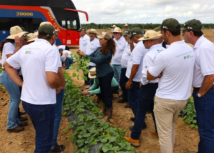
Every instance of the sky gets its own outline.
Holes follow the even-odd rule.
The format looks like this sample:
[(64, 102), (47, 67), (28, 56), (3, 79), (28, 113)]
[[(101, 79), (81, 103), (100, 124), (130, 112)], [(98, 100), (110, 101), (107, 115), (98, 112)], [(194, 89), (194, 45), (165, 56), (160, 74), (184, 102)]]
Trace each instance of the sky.
[(107, 23), (162, 23), (163, 20), (167, 18), (173, 18), (177, 19), (181, 24), (189, 20), (194, 18), (199, 20), (203, 23), (214, 23), (214, 0), (72, 0), (74, 4), (78, 10), (82, 10), (87, 12), (89, 16), (89, 21), (87, 22), (84, 14), (79, 13), (81, 23), (94, 23), (98, 24)]

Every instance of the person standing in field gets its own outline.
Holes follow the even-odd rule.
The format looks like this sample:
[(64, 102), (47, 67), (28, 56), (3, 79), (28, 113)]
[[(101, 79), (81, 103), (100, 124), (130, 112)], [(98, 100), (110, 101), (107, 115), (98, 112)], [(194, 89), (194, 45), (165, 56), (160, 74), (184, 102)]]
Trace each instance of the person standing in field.
[(78, 31), (80, 35), (79, 44), (79, 50), (85, 53), (86, 53), (86, 49), (88, 42), (89, 44), (90, 38), (89, 37), (86, 33), (86, 29), (84, 28), (80, 28)]
[(162, 35), (157, 32), (153, 30), (147, 30), (144, 36), (138, 40), (142, 40), (144, 45), (146, 49), (150, 49), (149, 50), (146, 54), (143, 60), (143, 69), (142, 71), (143, 75), (141, 79), (141, 85), (139, 91), (138, 105), (137, 114), (135, 120), (134, 126), (132, 130), (131, 137), (125, 137), (127, 141), (128, 142), (135, 146), (139, 146), (139, 140), (141, 132), (142, 129), (145, 124), (145, 120), (146, 114), (149, 108), (152, 107), (152, 114), (155, 127), (155, 131), (151, 132), (157, 136), (157, 132), (155, 119), (153, 110), (154, 106), (154, 98), (156, 91), (158, 87), (158, 83), (159, 79), (158, 78), (154, 80), (150, 81), (147, 80), (147, 70), (148, 70), (150, 66), (152, 66), (157, 55), (165, 49), (161, 45), (160, 47), (159, 39), (160, 39)]
[(194, 64), (195, 60), (195, 55), (193, 49), (183, 41), (181, 41), (180, 32), (180, 24), (176, 19), (170, 18), (163, 21), (161, 27), (161, 32), (163, 37), (166, 44), (170, 45), (167, 49), (158, 54), (155, 60), (153, 65), (148, 69), (147, 73), (147, 77), (148, 81), (155, 80), (160, 77), (158, 84), (158, 88), (156, 92), (154, 110), (155, 117), (159, 139), (161, 153), (173, 153), (174, 144), (175, 140), (175, 123), (181, 110), (186, 106), (187, 100), (191, 95), (191, 88), (193, 77)]
[(126, 44), (125, 38), (122, 35), (122, 30), (118, 27), (116, 27), (113, 32), (114, 39), (116, 46), (116, 51), (113, 57), (112, 58), (112, 66), (114, 73), (114, 77), (117, 81), (118, 83), (120, 82), (121, 68), (122, 68), (121, 65), (121, 60)]
[[(17, 85), (22, 86), (22, 93), (21, 97), (22, 103), (24, 109), (30, 117), (34, 126), (36, 133), (36, 144), (35, 153), (40, 153), (42, 152), (47, 153), (50, 151), (53, 138), (54, 122), (55, 115), (56, 93), (60, 91), (61, 87), (60, 79), (58, 75), (58, 59), (55, 48), (52, 46), (55, 42), (56, 36), (55, 37), (56, 32), (53, 26), (48, 24), (43, 24), (45, 25), (40, 26), (38, 30), (39, 35), (37, 39), (32, 43), (23, 47), (15, 54), (8, 59), (4, 64), (5, 69), (9, 76)], [(14, 68), (21, 68), (23, 76), (23, 82)]]
[(214, 46), (212, 42), (207, 39), (203, 36), (203, 32), (201, 31), (202, 25), (200, 21), (195, 19), (185, 22), (183, 30), (183, 36), (186, 43), (190, 43), (193, 45), (193, 49), (195, 53), (196, 58), (194, 67), (193, 80), (193, 94), (196, 112), (198, 129), (200, 137), (200, 141), (198, 147), (198, 153), (210, 153), (214, 151), (214, 59)]
[[(21, 122), (18, 115), (20, 100), (21, 94), (20, 87), (16, 84), (14, 82), (9, 76), (9, 72), (5, 71), (4, 62), (17, 52), (24, 44), (25, 43), (24, 36), (28, 32), (24, 32), (19, 26), (14, 26), (10, 28), (10, 36), (7, 37), (2, 43), (2, 62), (1, 60), (3, 67), (2, 65), (3, 70), (1, 74), (0, 75), (0, 82), (5, 88), (9, 94), (10, 98), (10, 102), (9, 107), (7, 125), (7, 131), (10, 132), (19, 132), (24, 130), (24, 126), (28, 126), (27, 122)], [(18, 72), (21, 69), (19, 68), (15, 68), (14, 71), (16, 71), (16, 75), (19, 75)]]
[[(97, 48), (100, 47), (100, 43), (98, 39), (96, 38), (98, 34), (98, 33), (95, 29), (91, 29), (87, 31), (88, 36), (89, 34), (90, 40), (87, 45), (86, 47), (86, 51), (85, 54), (88, 55), (89, 55), (96, 51)], [(88, 74), (84, 75), (88, 78), (87, 79), (85, 82), (86, 85), (91, 85), (90, 80), (91, 80), (88, 76)], [(94, 67), (96, 67), (96, 64), (92, 62), (90, 62), (89, 65), (88, 70), (89, 70)], [(81, 51), (80, 49), (79, 51)]]
[(116, 25), (113, 25), (111, 31), (112, 33), (116, 27)]
[[(131, 118), (132, 121), (134, 121), (137, 113), (139, 93), (140, 84), (140, 80), (142, 77), (143, 59), (146, 53), (147, 53), (147, 49), (145, 47), (142, 40), (141, 42), (139, 39), (139, 38), (143, 37), (142, 29), (140, 28), (133, 28), (131, 31), (131, 38), (133, 42), (133, 43), (130, 44), (131, 51), (132, 51), (128, 61), (126, 73), (126, 78), (127, 76), (128, 80), (126, 84), (126, 89), (128, 89), (128, 98), (129, 104), (131, 108), (134, 115), (134, 118)], [(146, 124), (144, 124), (143, 128), (146, 128)], [(134, 44), (135, 43), (138, 45), (134, 46)], [(132, 126), (130, 129), (132, 130)]]
[(100, 110), (107, 116), (102, 120), (108, 120), (112, 118), (113, 105), (112, 100), (113, 98), (111, 90), (111, 84), (114, 73), (112, 68), (110, 64), (112, 57), (115, 53), (116, 47), (114, 40), (112, 39), (110, 35), (105, 32), (102, 32), (102, 34), (98, 36), (98, 38), (102, 47), (97, 48), (96, 51), (89, 55), (86, 55), (84, 52), (80, 51), (77, 52), (79, 55), (89, 57), (92, 62), (96, 63), (96, 75), (99, 81), (99, 82), (101, 93), (102, 100), (104, 104), (103, 110)]

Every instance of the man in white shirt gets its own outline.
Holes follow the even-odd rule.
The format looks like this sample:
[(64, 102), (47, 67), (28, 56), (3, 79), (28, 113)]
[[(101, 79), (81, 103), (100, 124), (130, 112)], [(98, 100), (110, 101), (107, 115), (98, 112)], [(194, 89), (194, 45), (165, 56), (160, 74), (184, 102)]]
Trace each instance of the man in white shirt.
[(122, 35), (122, 30), (118, 27), (116, 27), (113, 32), (114, 40), (116, 44), (116, 51), (113, 57), (112, 58), (112, 66), (114, 73), (114, 77), (117, 81), (119, 84), (121, 72), (122, 67), (121, 66), (121, 59), (125, 48), (127, 43), (126, 43), (125, 39)]
[(185, 22), (183, 32), (183, 36), (186, 43), (190, 43), (193, 45), (193, 49), (195, 53), (195, 58), (196, 58), (194, 67), (193, 80), (193, 94), (196, 112), (198, 129), (200, 137), (200, 141), (198, 147), (198, 153), (209, 153), (214, 151), (214, 85), (213, 87), (214, 81), (214, 46), (212, 42), (207, 39), (203, 36), (203, 32), (201, 30), (202, 25), (200, 21), (195, 19)]
[(111, 31), (112, 33), (116, 27), (116, 25), (113, 25)]
[(79, 32), (80, 36), (79, 43), (79, 50), (85, 53), (86, 53), (86, 47), (90, 40), (89, 36), (86, 34), (86, 29), (84, 28), (80, 28), (78, 32)]
[(152, 107), (152, 114), (155, 126), (156, 131), (152, 131), (157, 135), (157, 133), (155, 119), (153, 110), (154, 104), (154, 98), (156, 91), (158, 87), (158, 79), (157, 79), (150, 81), (147, 80), (147, 72), (148, 68), (154, 64), (154, 61), (156, 57), (160, 52), (164, 50), (164, 49), (161, 45), (160, 47), (159, 39), (162, 35), (157, 32), (153, 30), (147, 30), (144, 36), (138, 40), (142, 40), (146, 49), (150, 49), (149, 50), (146, 54), (143, 60), (143, 68), (142, 73), (143, 75), (141, 79), (141, 86), (139, 90), (139, 94), (137, 114), (135, 120), (134, 126), (132, 130), (131, 137), (125, 137), (127, 141), (135, 146), (139, 146), (139, 140), (142, 128), (145, 123), (145, 120), (146, 114), (149, 108)]
[[(89, 34), (90, 40), (87, 45), (86, 48), (86, 55), (90, 55), (91, 54), (95, 51), (96, 51), (97, 48), (100, 47), (100, 43), (98, 39), (95, 37), (99, 34), (98, 33), (95, 29), (91, 29), (87, 31), (88, 36)], [(89, 80), (91, 80), (88, 76), (88, 74), (84, 76), (88, 77), (87, 78), (87, 80), (85, 80), (85, 84), (87, 85), (91, 85), (91, 81)], [(92, 62), (90, 62), (88, 69), (90, 70), (92, 68), (96, 66), (96, 64)]]
[(71, 52), (67, 50), (63, 50), (62, 48), (59, 49), (59, 53), (61, 54), (61, 59), (64, 64), (65, 62), (66, 68), (65, 70), (68, 70), (71, 64), (73, 64), (73, 59), (71, 57), (72, 52), (71, 54)]
[(191, 95), (191, 88), (193, 76), (193, 72), (195, 59), (195, 55), (193, 49), (183, 41), (181, 41), (180, 34), (180, 24), (176, 19), (170, 18), (163, 21), (161, 27), (161, 32), (163, 37), (166, 44), (170, 45), (167, 49), (157, 55), (153, 65), (148, 69), (147, 74), (147, 78), (149, 81), (154, 80), (160, 77), (158, 84), (158, 88), (156, 92), (154, 110), (155, 117), (159, 139), (160, 145), (161, 153), (172, 153), (175, 140), (175, 123), (181, 110), (186, 106), (187, 100)]
[[(130, 58), (129, 57), (126, 73), (126, 77), (129, 79), (127, 83), (126, 84), (126, 89), (128, 89), (128, 98), (129, 104), (133, 112), (134, 116), (135, 117), (137, 113), (138, 101), (139, 92), (140, 84), (140, 80), (142, 77), (143, 58), (147, 52), (147, 50), (144, 46), (143, 41), (140, 41), (139, 38), (143, 37), (142, 29), (140, 28), (133, 28), (131, 32), (131, 36), (133, 43), (130, 44), (130, 47), (132, 52)], [(134, 43), (138, 44), (134, 47)], [(146, 128), (146, 124), (145, 123), (144, 128)], [(131, 118), (131, 120), (134, 120), (134, 118)], [(131, 128), (132, 130), (132, 127)]]
[[(17, 85), (22, 86), (22, 93), (21, 98), (23, 107), (32, 120), (34, 127), (36, 131), (36, 145), (35, 152), (49, 152), (51, 148), (51, 145), (53, 137), (53, 132), (55, 113), (55, 109), (54, 105), (56, 102), (56, 89), (61, 87), (60, 80), (58, 74), (58, 64), (55, 49), (52, 45), (54, 44), (56, 36), (55, 37), (56, 32), (53, 26), (45, 24), (39, 27), (39, 38), (32, 43), (28, 45), (23, 46), (17, 53), (13, 55), (4, 63), (4, 67), (7, 72), (9, 76)], [(22, 72), (23, 78), (23, 82), (18, 75), (16, 69), (20, 67)]]

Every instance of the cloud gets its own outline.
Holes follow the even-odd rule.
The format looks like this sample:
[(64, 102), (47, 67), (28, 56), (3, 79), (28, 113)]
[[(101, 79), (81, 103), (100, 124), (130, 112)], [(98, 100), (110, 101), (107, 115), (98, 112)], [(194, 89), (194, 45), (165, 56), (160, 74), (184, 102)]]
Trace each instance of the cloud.
[(83, 14), (79, 14), (81, 23), (92, 23), (90, 22), (99, 23), (162, 23), (163, 20), (167, 18), (176, 18), (180, 23), (184, 23), (188, 20), (195, 18), (200, 20), (204, 23), (214, 23), (213, 13), (214, 15), (214, 7), (213, 0), (187, 0), (189, 1), (183, 0), (152, 0), (154, 1), (148, 0), (109, 0), (105, 1), (101, 0), (72, 0), (77, 9), (82, 10), (87, 12), (89, 16), (89, 22), (86, 22), (86, 18)]

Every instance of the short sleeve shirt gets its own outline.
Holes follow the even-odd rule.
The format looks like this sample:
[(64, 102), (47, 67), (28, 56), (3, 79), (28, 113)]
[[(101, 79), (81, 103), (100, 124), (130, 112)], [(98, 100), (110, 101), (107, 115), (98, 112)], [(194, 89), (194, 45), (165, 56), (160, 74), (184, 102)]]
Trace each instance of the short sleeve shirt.
[(112, 58), (112, 65), (121, 65), (121, 61), (123, 53), (127, 43), (124, 37), (122, 35), (121, 38), (118, 40), (117, 41), (114, 37), (114, 40), (116, 44), (116, 51)]
[(195, 53), (196, 59), (194, 67), (193, 83), (193, 87), (199, 88), (201, 87), (205, 76), (209, 75), (214, 74), (214, 46), (212, 42), (211, 42), (203, 36), (201, 36), (197, 41), (193, 48)]
[(10, 54), (14, 54), (15, 48), (14, 44), (13, 44), (9, 42), (8, 42), (4, 44), (2, 52), (2, 59), (1, 64), (2, 62), (2, 68), (4, 63), (7, 59), (7, 55)]
[(153, 64), (148, 70), (151, 75), (155, 77), (162, 73), (162, 77), (159, 79), (158, 88), (156, 92), (156, 96), (160, 98), (166, 99), (179, 100), (187, 100), (191, 95), (191, 91), (193, 76), (193, 72), (195, 59), (195, 55), (193, 49), (183, 41), (179, 41), (172, 43), (167, 49), (158, 54), (154, 62), (154, 66)]
[(65, 54), (68, 53), (68, 56), (66, 57), (71, 57), (71, 52), (67, 50), (65, 50), (62, 52), (62, 56), (60, 57), (65, 58)]
[(146, 54), (143, 60), (143, 68), (142, 73), (143, 75), (141, 79), (141, 83), (144, 85), (148, 84), (149, 83), (158, 83), (159, 79), (158, 78), (154, 80), (148, 81), (147, 78), (147, 71), (149, 68), (149, 67), (153, 65), (157, 55), (161, 52), (165, 50), (166, 49), (161, 46), (163, 45), (157, 44), (155, 45), (153, 45)]
[(58, 58), (57, 59), (58, 67), (62, 67), (62, 63), (60, 59), (60, 56), (58, 47), (55, 45), (52, 46), (55, 48), (56, 55)]
[(128, 61), (128, 64), (126, 73), (126, 77), (129, 78), (130, 78), (132, 67), (134, 65), (139, 65), (139, 67), (137, 72), (133, 80), (133, 81), (137, 82), (141, 82), (140, 81), (142, 77), (143, 60), (143, 59), (148, 50), (145, 47), (142, 41), (141, 41), (139, 42), (138, 42), (135, 48), (134, 48)]
[(85, 34), (83, 37), (80, 37), (79, 42), (79, 49), (85, 53), (86, 53), (86, 47), (90, 40), (90, 37), (89, 36)]
[[(88, 45), (87, 43), (86, 51), (86, 55), (90, 55), (91, 54), (95, 51), (96, 51), (97, 48), (100, 47), (100, 44), (98, 39), (96, 38), (93, 39), (95, 40), (89, 41)], [(96, 64), (92, 62), (91, 61), (89, 65), (92, 66), (96, 66)]]
[(58, 64), (57, 62), (58, 58), (56, 55), (56, 51), (54, 47), (47, 41), (43, 39), (37, 39), (32, 43), (28, 45), (23, 46), (20, 50), (9, 58), (7, 60), (8, 64), (9, 64), (14, 68), (21, 68), (22, 73), (23, 77), (23, 84), (21, 96), (21, 100), (31, 104), (38, 105), (56, 104), (56, 90), (51, 88), (48, 84), (46, 76), (46, 72), (52, 72), (57, 73), (58, 71)]

